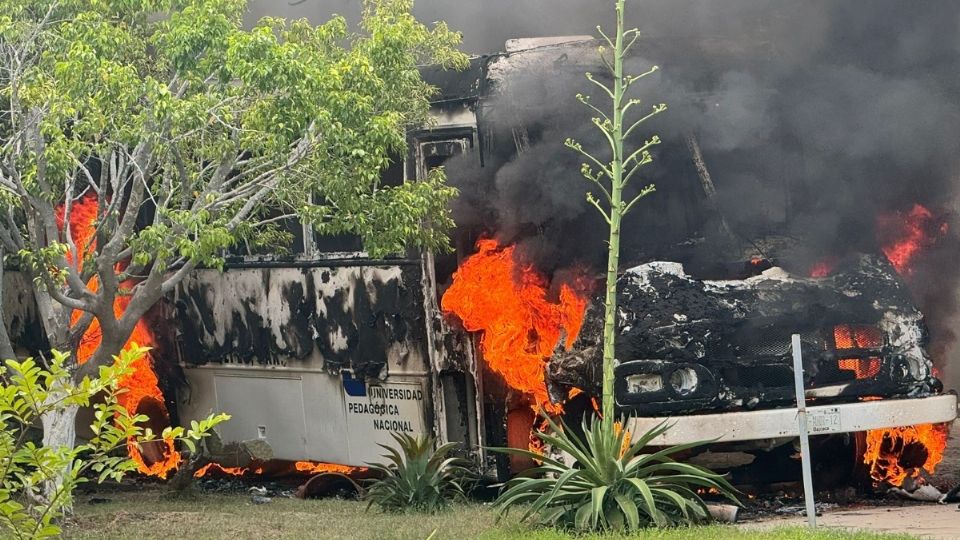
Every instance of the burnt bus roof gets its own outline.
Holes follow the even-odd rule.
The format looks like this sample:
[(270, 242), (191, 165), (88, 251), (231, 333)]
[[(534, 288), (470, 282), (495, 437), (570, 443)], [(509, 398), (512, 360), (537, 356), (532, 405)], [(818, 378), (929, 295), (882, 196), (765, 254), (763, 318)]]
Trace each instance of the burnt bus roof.
[[(528, 54), (538, 50), (549, 49), (565, 51), (589, 51), (590, 55), (595, 55), (597, 48), (603, 43), (598, 39), (551, 43), (472, 57), (467, 68), (461, 71), (447, 69), (437, 65), (420, 66), (421, 78), (440, 91), (431, 99), (433, 103), (475, 101), (485, 95), (487, 90), (488, 65), (497, 58)], [(653, 58), (676, 69), (682, 69), (689, 60), (686, 53), (692, 48), (717, 67), (728, 69), (743, 69), (745, 60), (742, 51), (744, 36), (739, 36), (737, 40), (715, 36), (659, 36), (644, 40), (644, 44), (630, 55)], [(769, 41), (755, 36), (749, 43), (756, 49), (769, 51), (763, 60), (773, 62), (777, 57)], [(597, 68), (602, 67), (598, 58), (594, 58)]]
[(457, 101), (475, 101), (481, 96), (485, 86), (486, 70), (489, 56), (471, 57), (469, 67), (461, 71), (446, 69), (441, 66), (425, 66), (420, 68), (420, 73), (425, 82), (438, 89), (438, 93), (432, 97), (431, 102), (438, 103)]

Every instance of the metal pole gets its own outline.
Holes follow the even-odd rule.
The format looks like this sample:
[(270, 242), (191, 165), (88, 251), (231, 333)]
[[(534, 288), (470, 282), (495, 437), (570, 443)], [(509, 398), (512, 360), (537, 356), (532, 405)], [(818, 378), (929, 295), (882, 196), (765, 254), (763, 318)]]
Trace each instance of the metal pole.
[(793, 361), (799, 430), (801, 449), (801, 458), (804, 494), (808, 523), (811, 528), (816, 528), (816, 513), (812, 477), (810, 448), (807, 427), (807, 414), (805, 400), (801, 346), (801, 338), (799, 334), (793, 334), (792, 339)]

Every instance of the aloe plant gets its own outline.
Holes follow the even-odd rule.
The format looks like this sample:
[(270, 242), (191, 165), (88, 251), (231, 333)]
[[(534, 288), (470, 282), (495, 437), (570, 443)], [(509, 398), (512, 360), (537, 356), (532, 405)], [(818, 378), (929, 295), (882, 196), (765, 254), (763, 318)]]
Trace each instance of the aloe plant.
[(469, 469), (470, 461), (450, 456), (457, 443), (448, 443), (435, 448), (435, 439), (429, 436), (415, 437), (404, 434), (391, 434), (397, 444), (396, 448), (380, 444), (388, 453), (383, 456), (389, 462), (369, 464), (378, 477), (370, 482), (367, 493), (368, 509), (375, 505), (384, 511), (395, 512), (410, 511), (428, 513), (433, 513), (446, 509), (451, 501), (466, 499), (467, 490), (476, 475)]
[(556, 453), (567, 454), (570, 459), (564, 460), (526, 450), (504, 448), (497, 451), (535, 459), (542, 464), (505, 483), (495, 504), (502, 516), (518, 505), (524, 505), (522, 522), (583, 531), (614, 530), (631, 531), (650, 526), (668, 526), (703, 522), (711, 517), (697, 490), (707, 490), (722, 495), (737, 505), (736, 491), (723, 476), (701, 467), (675, 461), (672, 456), (705, 444), (697, 442), (644, 452), (650, 443), (670, 428), (664, 423), (633, 440), (626, 429), (605, 430), (595, 416), (583, 421), (583, 435), (579, 436), (562, 423), (558, 425), (548, 417), (550, 433), (539, 432), (535, 435)]

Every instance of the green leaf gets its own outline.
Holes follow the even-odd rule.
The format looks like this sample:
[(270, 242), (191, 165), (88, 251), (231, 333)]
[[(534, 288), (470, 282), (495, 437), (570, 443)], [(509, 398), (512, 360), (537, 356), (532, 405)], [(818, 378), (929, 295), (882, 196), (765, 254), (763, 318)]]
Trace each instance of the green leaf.
[(639, 513), (633, 499), (621, 493), (615, 493), (614, 497), (619, 507), (626, 518), (628, 530), (637, 530), (640, 526), (640, 522)]
[(601, 519), (603, 512), (604, 499), (609, 486), (602, 485), (592, 488), (591, 493), (592, 506), (591, 513), (592, 529), (597, 529), (602, 523)]

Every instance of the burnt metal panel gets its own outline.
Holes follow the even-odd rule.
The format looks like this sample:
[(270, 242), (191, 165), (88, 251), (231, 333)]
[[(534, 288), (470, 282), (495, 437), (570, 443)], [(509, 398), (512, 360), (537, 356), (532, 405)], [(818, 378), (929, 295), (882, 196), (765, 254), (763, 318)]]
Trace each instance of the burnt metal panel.
[(413, 357), (417, 361), (410, 369), (424, 369), (426, 354), (423, 344), (426, 328), (419, 266), (383, 263), (350, 265), (338, 260), (330, 265), (279, 266), (234, 268), (226, 271), (198, 270), (185, 280), (173, 295), (176, 319), (173, 329), (177, 332), (182, 361), (189, 365), (200, 365), (212, 362), (284, 366), (292, 364), (307, 365), (318, 361), (330, 374), (351, 369), (357, 377), (379, 377), (388, 363), (399, 365)]
[(477, 99), (482, 95), (488, 57), (483, 56), (471, 58), (469, 67), (461, 71), (445, 69), (441, 66), (427, 66), (420, 69), (421, 76), (429, 84), (437, 88), (437, 93), (431, 98), (435, 102), (458, 101), (468, 101)]

